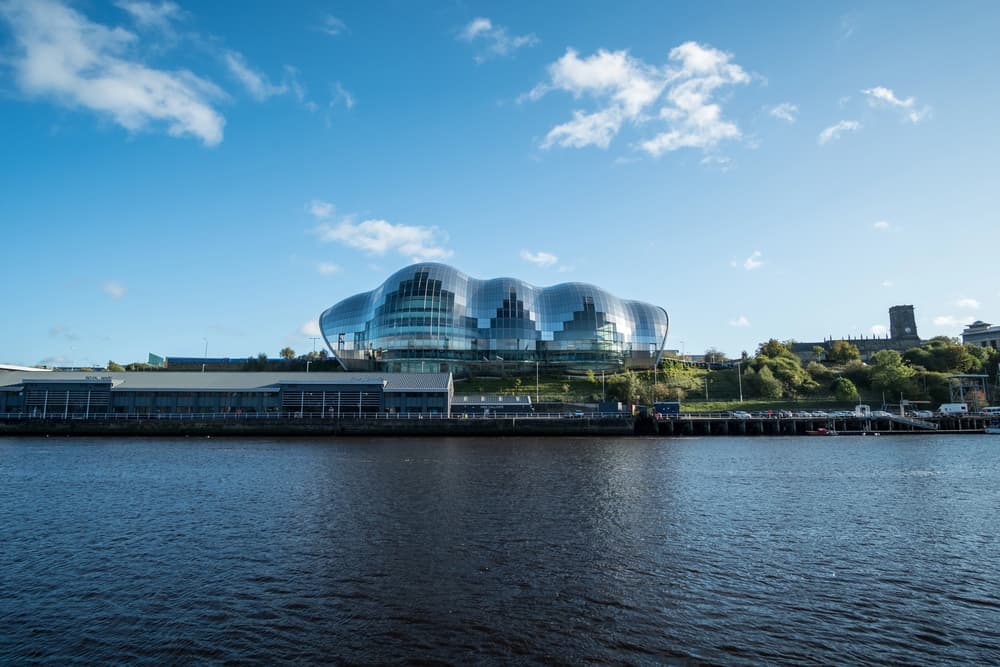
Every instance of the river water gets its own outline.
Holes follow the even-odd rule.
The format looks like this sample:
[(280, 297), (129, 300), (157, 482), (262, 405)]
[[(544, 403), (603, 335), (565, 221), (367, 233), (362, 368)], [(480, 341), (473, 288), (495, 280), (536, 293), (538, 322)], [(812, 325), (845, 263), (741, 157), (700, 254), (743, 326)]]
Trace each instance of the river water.
[(814, 438), (428, 439), (0, 439), (0, 664), (240, 663), (245, 664), (416, 663), (835, 664), (851, 663), (1000, 664), (1000, 438), (978, 435)]

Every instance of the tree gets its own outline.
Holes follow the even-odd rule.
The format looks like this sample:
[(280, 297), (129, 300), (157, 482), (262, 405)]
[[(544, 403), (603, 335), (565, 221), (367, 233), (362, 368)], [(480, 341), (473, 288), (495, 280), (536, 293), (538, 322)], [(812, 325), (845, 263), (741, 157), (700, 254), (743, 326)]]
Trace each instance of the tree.
[(717, 363), (725, 361), (726, 358), (724, 353), (713, 347), (709, 348), (705, 351), (704, 359), (706, 363)]
[(859, 393), (854, 383), (844, 377), (839, 377), (834, 382), (832, 386), (833, 393), (838, 400), (856, 402), (859, 398)]
[(774, 374), (768, 366), (764, 366), (756, 373), (756, 389), (761, 398), (772, 399), (776, 399), (781, 397), (783, 393), (782, 382), (776, 378)]
[(911, 380), (915, 372), (912, 368), (904, 364), (901, 354), (894, 350), (880, 350), (871, 356), (871, 372), (870, 377), (873, 388), (895, 394), (911, 394), (914, 389)]
[(280, 350), (279, 355), (282, 359), (291, 360), (295, 358), (295, 353), (293, 349), (289, 347), (285, 347)]
[(770, 358), (776, 358), (793, 354), (787, 346), (773, 338), (760, 345), (757, 352), (757, 356), (762, 356)]
[(109, 359), (107, 369), (111, 372), (124, 372), (125, 368), (121, 365)]
[(826, 348), (821, 345), (817, 345), (812, 347), (812, 354), (815, 361), (822, 361), (826, 355)]
[(826, 356), (828, 361), (839, 364), (846, 364), (861, 359), (861, 355), (859, 350), (855, 345), (843, 340), (837, 340), (832, 343)]
[(586, 378), (588, 382), (592, 384), (596, 383), (596, 377), (593, 369), (588, 369), (586, 372)]

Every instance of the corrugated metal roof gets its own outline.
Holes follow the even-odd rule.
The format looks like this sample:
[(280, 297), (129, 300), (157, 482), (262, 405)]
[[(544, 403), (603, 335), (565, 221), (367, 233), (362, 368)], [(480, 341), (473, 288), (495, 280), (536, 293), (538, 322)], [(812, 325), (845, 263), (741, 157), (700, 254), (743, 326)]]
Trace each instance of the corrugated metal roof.
[(9, 390), (25, 382), (34, 383), (101, 381), (110, 378), (116, 391), (259, 391), (276, 390), (282, 384), (346, 385), (383, 384), (387, 392), (426, 391), (448, 391), (451, 384), (451, 375), (447, 373), (410, 374), (398, 373), (324, 372), (168, 372), (54, 372), (42, 374), (15, 372), (0, 372), (0, 389)]

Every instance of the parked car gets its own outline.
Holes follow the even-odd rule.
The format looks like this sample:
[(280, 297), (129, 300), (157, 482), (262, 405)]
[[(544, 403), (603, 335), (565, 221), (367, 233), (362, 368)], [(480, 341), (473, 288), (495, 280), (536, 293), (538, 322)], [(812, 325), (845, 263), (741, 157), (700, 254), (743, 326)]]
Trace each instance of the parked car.
[(731, 414), (732, 417), (739, 419), (749, 419), (753, 416), (751, 414), (745, 411), (733, 411)]
[(882, 410), (876, 410), (871, 412), (871, 417), (879, 417), (884, 418), (893, 416), (889, 412)]
[(927, 410), (914, 410), (909, 413), (912, 417), (921, 419), (932, 418), (934, 415), (933, 411)]

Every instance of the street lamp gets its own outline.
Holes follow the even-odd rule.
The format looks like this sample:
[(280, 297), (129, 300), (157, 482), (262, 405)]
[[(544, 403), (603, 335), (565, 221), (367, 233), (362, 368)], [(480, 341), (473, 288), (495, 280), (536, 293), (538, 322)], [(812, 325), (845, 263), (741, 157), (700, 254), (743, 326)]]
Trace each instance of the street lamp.
[(741, 376), (741, 363), (736, 361), (739, 390), (739, 397), (740, 403), (743, 403), (742, 383)]
[(307, 360), (306, 365), (306, 373), (308, 373), (310, 368), (311, 362), (310, 360)]

